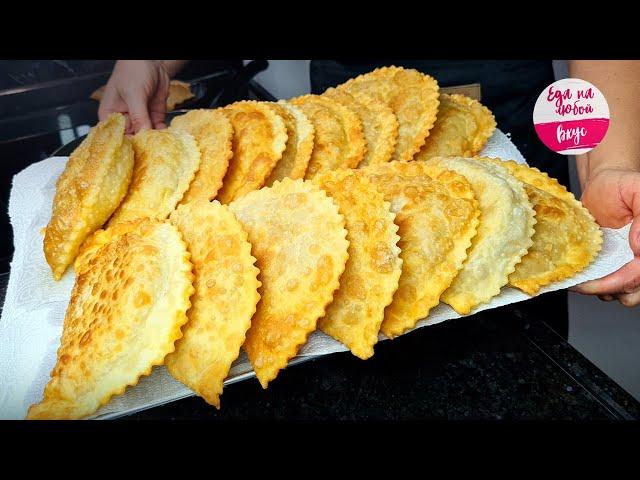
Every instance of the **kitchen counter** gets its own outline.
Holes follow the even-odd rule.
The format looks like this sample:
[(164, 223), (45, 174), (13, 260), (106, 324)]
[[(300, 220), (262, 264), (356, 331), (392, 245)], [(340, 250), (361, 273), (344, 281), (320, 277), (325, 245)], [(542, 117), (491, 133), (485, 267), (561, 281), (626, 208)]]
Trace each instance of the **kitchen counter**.
[[(640, 419), (640, 404), (630, 395), (553, 331), (541, 318), (529, 318), (521, 304), (516, 304), (421, 329), (396, 339), (377, 344), (375, 357), (363, 362), (347, 352), (323, 357), (288, 368), (265, 390), (253, 379), (227, 386), (221, 399), (222, 409), (218, 411), (196, 396), (124, 417), (128, 420), (172, 419), (203, 419), (215, 421), (244, 420), (356, 420), (483, 419), (561, 419), (568, 420), (605, 419)], [(8, 274), (0, 276), (0, 305), (4, 299)]]

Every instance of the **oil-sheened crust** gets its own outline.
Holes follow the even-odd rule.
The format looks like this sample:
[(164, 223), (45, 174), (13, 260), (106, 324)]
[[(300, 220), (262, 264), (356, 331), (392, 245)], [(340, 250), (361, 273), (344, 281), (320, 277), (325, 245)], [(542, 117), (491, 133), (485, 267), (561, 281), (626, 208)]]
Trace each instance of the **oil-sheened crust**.
[(227, 204), (249, 192), (261, 188), (264, 184), (285, 150), (287, 139), (287, 131), (284, 121), (267, 102), (247, 101), (240, 101), (227, 106), (223, 110), (228, 116), (234, 128), (233, 147), (234, 154), (230, 162), (229, 168), (223, 182), (223, 186), (219, 192), (217, 198), (222, 204)]
[(68, 267), (74, 260), (83, 241), (93, 232), (104, 224), (113, 213), (125, 196), (132, 177), (134, 163), (132, 143), (125, 136), (125, 117), (119, 113), (114, 113), (91, 129), (87, 137), (71, 155), (57, 183), (52, 208), (52, 216), (45, 230), (44, 245), (45, 257), (52, 270), (55, 279), (59, 280)]
[(315, 131), (313, 125), (304, 113), (297, 107), (284, 101), (279, 101), (281, 102), (268, 104), (284, 119), (288, 137), (286, 147), (281, 159), (276, 164), (270, 175), (266, 181), (264, 186), (271, 186), (274, 181), (286, 178), (296, 179), (304, 178), (314, 145)]
[(206, 200), (213, 200), (222, 186), (223, 179), (228, 168), (230, 160), (233, 155), (232, 147), (233, 127), (225, 114), (221, 110), (196, 109), (176, 117), (172, 120), (170, 129), (184, 131), (192, 135), (195, 139), (200, 151), (200, 166), (180, 203), (183, 204), (201, 199)]
[(190, 306), (190, 297), (194, 291), (192, 268), (186, 246), (177, 229), (170, 223), (149, 219), (132, 222), (123, 235), (116, 235), (93, 252), (83, 271), (77, 275), (66, 314), (56, 362), (41, 402), (30, 407), (27, 419), (78, 419), (93, 413), (113, 396), (123, 393), (127, 386), (135, 385), (141, 376), (150, 374), (153, 366), (162, 364), (166, 355), (174, 350), (174, 342), (181, 337), (181, 328), (187, 321), (186, 313)]
[(601, 250), (603, 239), (602, 231), (589, 211), (563, 186), (556, 180), (537, 169), (509, 160), (483, 158), (482, 160), (501, 165), (525, 185), (525, 189), (536, 211), (536, 222), (533, 244), (509, 278), (509, 284), (531, 295), (536, 295), (542, 286), (572, 277), (591, 264)]
[(479, 226), (467, 259), (451, 286), (442, 294), (442, 300), (451, 306), (460, 314), (468, 314), (479, 305), (485, 303), (500, 293), (500, 289), (508, 283), (508, 278), (533, 243), (535, 212), (522, 183), (509, 173), (506, 168), (476, 159), (457, 157), (435, 157), (425, 162), (433, 175), (439, 174), (443, 169), (452, 170), (466, 177), (472, 186), (481, 210)]
[(252, 192), (230, 204), (230, 209), (242, 224), (252, 245), (252, 254), (256, 257), (262, 283), (260, 300), (245, 342), (244, 347), (262, 386), (266, 388), (268, 384), (297, 352), (308, 336), (316, 328), (317, 320), (325, 314), (325, 308), (332, 300), (348, 257), (345, 221), (334, 202), (320, 189), (309, 181), (285, 179), (274, 182), (272, 187)]
[(338, 90), (334, 88), (329, 88), (322, 94), (339, 102), (356, 113), (362, 122), (364, 135), (366, 143), (366, 153), (357, 168), (388, 162), (391, 158), (394, 152), (398, 134), (398, 122), (391, 108), (379, 99), (372, 97), (358, 91), (353, 95), (343, 90)]
[(317, 95), (304, 95), (287, 101), (301, 109), (307, 116), (314, 126), (315, 134), (314, 146), (304, 179), (312, 179), (318, 172), (342, 168), (356, 168), (364, 156), (366, 148), (365, 140), (361, 121), (355, 113), (340, 103), (329, 98)]
[(258, 290), (260, 283), (257, 279), (259, 271), (254, 265), (256, 260), (251, 254), (251, 245), (247, 239), (247, 234), (228, 208), (216, 201), (199, 200), (179, 207), (171, 214), (170, 220), (182, 233), (190, 253), (195, 275), (192, 305), (188, 312), (189, 321), (183, 328), (183, 337), (177, 341), (175, 351), (167, 356), (165, 364), (172, 376), (190, 388), (212, 405), (219, 408), (223, 385), (233, 362), (238, 356), (260, 297)]
[(133, 137), (134, 161), (133, 177), (127, 195), (108, 222), (108, 228), (118, 223), (149, 217), (160, 220), (166, 219), (183, 197), (198, 170), (200, 162), (200, 152), (193, 136), (187, 132), (170, 129), (163, 130), (142, 130)]
[(391, 203), (392, 211), (397, 212), (396, 219), (399, 228), (402, 268), (399, 285), (392, 302), (386, 309), (381, 331), (391, 339), (414, 327), (419, 320), (427, 317), (431, 309), (439, 303), (442, 294), (451, 284), (462, 267), (478, 225), (479, 208), (471, 186), (464, 177), (453, 172), (443, 171), (432, 178), (425, 173), (426, 167), (422, 162), (393, 162), (369, 167), (358, 171), (369, 178)]
[(480, 152), (494, 132), (496, 127), (496, 121), (490, 110), (474, 99), (458, 94), (441, 94), (438, 115), (434, 126), (420, 152), (415, 155), (414, 160), (425, 160), (437, 156), (447, 156), (470, 157), (475, 156)]
[(349, 242), (347, 263), (344, 272), (340, 278), (340, 288), (336, 291), (333, 301), (327, 308), (325, 316), (318, 321), (318, 327), (327, 334), (346, 345), (355, 356), (365, 360), (373, 355), (385, 309), (391, 302), (398, 286), (402, 262), (397, 244), (400, 238), (397, 234), (398, 227), (394, 222), (395, 215), (390, 211), (390, 205), (366, 177), (356, 175), (353, 170), (337, 170), (320, 173), (313, 180), (333, 199), (344, 218)]
[(439, 101), (439, 86), (435, 79), (416, 70), (391, 66), (380, 68), (352, 79), (337, 87), (350, 93), (361, 92), (378, 99), (391, 107), (397, 119), (399, 127), (397, 142), (392, 160), (403, 161), (410, 161), (424, 144), (429, 132), (434, 125), (438, 111)]

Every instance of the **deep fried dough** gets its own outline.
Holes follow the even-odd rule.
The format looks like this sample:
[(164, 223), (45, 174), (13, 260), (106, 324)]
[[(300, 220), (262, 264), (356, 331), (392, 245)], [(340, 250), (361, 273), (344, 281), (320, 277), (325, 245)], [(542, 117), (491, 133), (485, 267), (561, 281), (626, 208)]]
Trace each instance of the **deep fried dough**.
[(450, 305), (460, 314), (467, 314), (480, 304), (488, 302), (491, 298), (499, 294), (501, 287), (507, 284), (508, 278), (532, 244), (532, 237), (534, 233), (535, 213), (522, 184), (503, 167), (478, 160), (459, 157), (434, 157), (425, 163), (435, 176), (445, 170), (452, 170), (466, 177), (471, 184), (480, 206), (480, 222), (467, 259), (458, 275), (442, 296), (442, 300)]
[(390, 205), (365, 177), (356, 175), (351, 169), (319, 173), (313, 180), (329, 195), (338, 206), (340, 213), (344, 215), (349, 245), (348, 258), (344, 272), (340, 278), (340, 288), (336, 291), (333, 301), (327, 308), (326, 315), (318, 321), (319, 328), (348, 347), (354, 355), (362, 359), (371, 358), (384, 315), (385, 307), (390, 304), (398, 287), (402, 261), (399, 257), (400, 249), (397, 245), (399, 238), (394, 220), (395, 216), (390, 210)]
[(511, 161), (483, 158), (484, 161), (490, 161), (507, 169), (519, 180), (525, 184), (525, 189), (535, 209), (537, 222), (534, 228), (533, 244), (509, 277), (509, 283), (530, 295), (536, 295), (540, 288), (554, 282), (569, 278), (586, 268), (596, 257), (602, 246), (602, 232), (589, 211), (563, 186), (554, 179), (537, 169)]
[(171, 123), (171, 129), (184, 131), (191, 134), (196, 140), (200, 153), (200, 166), (187, 191), (180, 202), (182, 204), (197, 200), (213, 200), (222, 186), (222, 182), (229, 165), (229, 161), (233, 155), (232, 147), (233, 129), (229, 120), (221, 110), (212, 110), (200, 109), (190, 111), (173, 119)]
[(441, 94), (438, 115), (434, 126), (420, 152), (415, 155), (414, 160), (424, 160), (437, 156), (448, 156), (471, 157), (477, 155), (485, 145), (495, 130), (496, 124), (493, 114), (479, 102), (463, 95), (455, 94), (451, 95)]
[(313, 183), (285, 178), (271, 187), (252, 192), (231, 203), (230, 208), (242, 224), (252, 245), (252, 253), (256, 258), (262, 284), (260, 291), (261, 297), (244, 345), (245, 350), (264, 389), (268, 384), (297, 352), (308, 336), (316, 328), (317, 320), (325, 314), (325, 308), (332, 300), (348, 256), (344, 218), (332, 200)]
[(304, 178), (314, 145), (315, 131), (313, 125), (304, 113), (298, 107), (283, 101), (279, 101), (281, 102), (269, 104), (281, 117), (284, 120), (288, 135), (286, 147), (281, 159), (277, 163), (266, 182), (264, 186), (271, 186), (274, 181), (286, 178), (296, 179)]
[(217, 201), (211, 202), (200, 200), (179, 206), (171, 215), (170, 220), (181, 232), (186, 242), (194, 268), (195, 275), (192, 305), (188, 312), (189, 321), (183, 328), (183, 337), (177, 341), (175, 352), (167, 355), (166, 366), (171, 374), (211, 404), (219, 408), (223, 385), (233, 362), (238, 356), (260, 297), (257, 290), (261, 283), (257, 280), (258, 271), (246, 233), (231, 212)]
[(462, 267), (478, 225), (479, 209), (470, 184), (460, 175), (447, 171), (435, 176), (435, 180), (424, 172), (425, 164), (414, 162), (393, 162), (357, 170), (369, 178), (391, 203), (392, 211), (397, 212), (396, 219), (399, 228), (402, 268), (398, 289), (391, 304), (386, 309), (381, 331), (391, 339), (414, 327), (419, 320), (427, 317), (431, 309), (439, 303), (442, 294), (451, 284)]
[(93, 413), (113, 396), (123, 393), (127, 386), (135, 385), (141, 376), (150, 374), (153, 366), (162, 364), (166, 355), (174, 350), (174, 342), (181, 337), (181, 327), (187, 320), (186, 313), (190, 305), (189, 297), (193, 294), (191, 265), (185, 244), (176, 228), (168, 223), (149, 219), (124, 224), (114, 236), (115, 229), (100, 232), (104, 243), (93, 251), (85, 263), (86, 267), (77, 276), (66, 314), (56, 362), (41, 402), (30, 407), (27, 419), (78, 419)]
[(161, 220), (166, 219), (183, 197), (194, 177), (200, 162), (200, 153), (195, 140), (189, 133), (170, 129), (163, 130), (142, 130), (133, 137), (135, 157), (133, 176), (128, 193), (109, 221), (109, 227), (119, 223), (147, 217)]
[(251, 191), (261, 188), (282, 156), (286, 146), (287, 134), (284, 121), (266, 102), (242, 101), (226, 106), (223, 110), (228, 116), (234, 128), (233, 147), (234, 154), (223, 182), (223, 187), (219, 192), (217, 198), (221, 203), (226, 204), (239, 197)]
[(387, 104), (394, 112), (399, 124), (398, 137), (393, 160), (404, 161), (412, 160), (415, 154), (420, 150), (436, 120), (439, 103), (439, 88), (436, 80), (415, 70), (392, 66), (380, 68), (350, 80), (336, 88), (355, 94), (359, 92), (374, 97)]
[(314, 126), (315, 134), (314, 146), (305, 177), (307, 179), (311, 179), (319, 172), (341, 168), (356, 168), (364, 156), (366, 146), (361, 122), (355, 113), (336, 101), (326, 97), (315, 95), (305, 95), (289, 100), (290, 103), (300, 108), (307, 116)]
[(392, 109), (379, 99), (357, 92), (353, 95), (343, 90), (330, 88), (322, 95), (336, 100), (356, 113), (362, 122), (364, 135), (366, 143), (366, 152), (358, 167), (360, 168), (370, 165), (388, 162), (391, 158), (394, 152), (398, 134), (398, 122)]
[(132, 143), (124, 136), (125, 120), (123, 114), (115, 113), (90, 130), (89, 135), (71, 155), (63, 172), (57, 182), (52, 208), (52, 216), (46, 228), (44, 242), (44, 251), (45, 257), (52, 270), (55, 279), (59, 280), (68, 267), (74, 260), (82, 243), (92, 232), (101, 227), (114, 212), (124, 197), (131, 181), (134, 163)]

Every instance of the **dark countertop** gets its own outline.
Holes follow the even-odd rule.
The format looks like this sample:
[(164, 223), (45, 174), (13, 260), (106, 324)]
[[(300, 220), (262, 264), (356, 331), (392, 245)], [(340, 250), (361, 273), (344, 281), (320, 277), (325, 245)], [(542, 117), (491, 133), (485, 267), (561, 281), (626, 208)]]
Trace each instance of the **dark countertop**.
[[(323, 357), (288, 368), (263, 391), (255, 378), (228, 386), (221, 398), (222, 409), (218, 411), (196, 396), (124, 417), (129, 420), (167, 419), (249, 420), (352, 420), (483, 419), (640, 419), (640, 404), (630, 395), (559, 336), (543, 320), (528, 317), (522, 304), (515, 304), (418, 330), (394, 340), (380, 343), (373, 358), (363, 362), (347, 352)], [(0, 303), (3, 303), (8, 277), (0, 274)]]

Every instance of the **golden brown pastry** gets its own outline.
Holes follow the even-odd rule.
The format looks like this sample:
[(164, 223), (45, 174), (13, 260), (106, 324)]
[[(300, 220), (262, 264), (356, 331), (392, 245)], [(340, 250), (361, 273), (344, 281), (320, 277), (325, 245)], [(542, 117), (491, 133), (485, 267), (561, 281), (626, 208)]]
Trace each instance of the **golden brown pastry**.
[(402, 261), (399, 257), (400, 249), (397, 245), (399, 238), (397, 234), (398, 227), (394, 222), (395, 215), (390, 211), (390, 205), (365, 177), (356, 175), (353, 170), (336, 170), (317, 174), (313, 181), (326, 191), (338, 207), (345, 220), (349, 244), (347, 261), (344, 272), (340, 278), (340, 288), (336, 291), (333, 301), (327, 308), (325, 316), (318, 321), (318, 328), (347, 346), (355, 356), (365, 360), (373, 355), (385, 309), (391, 302), (398, 287)]
[(602, 232), (589, 211), (563, 186), (554, 179), (537, 169), (511, 161), (483, 158), (483, 160), (502, 166), (523, 183), (530, 200), (536, 212), (536, 223), (534, 227), (533, 243), (528, 252), (516, 266), (515, 271), (509, 275), (509, 284), (531, 295), (537, 294), (540, 288), (554, 282), (569, 278), (586, 268), (596, 257), (602, 246)]
[(231, 203), (229, 207), (246, 230), (260, 271), (261, 297), (244, 345), (245, 349), (262, 386), (266, 387), (306, 341), (309, 334), (316, 329), (317, 320), (324, 315), (326, 307), (331, 301), (345, 267), (348, 243), (344, 226), (344, 219), (331, 199), (313, 183), (285, 178), (271, 187), (251, 192)]
[(435, 157), (425, 162), (419, 162), (428, 166), (430, 174), (437, 175), (444, 170), (452, 170), (464, 176), (472, 186), (480, 207), (480, 222), (467, 259), (462, 269), (441, 298), (461, 314), (468, 314), (479, 305), (485, 303), (500, 293), (500, 288), (507, 284), (509, 276), (531, 246), (535, 222), (535, 212), (521, 183), (503, 167), (476, 159), (468, 159), (460, 157)]
[(398, 121), (399, 126), (398, 137), (393, 160), (402, 161), (412, 160), (415, 154), (420, 150), (436, 120), (439, 103), (439, 88), (436, 80), (413, 69), (406, 69), (399, 67), (392, 66), (379, 68), (369, 73), (351, 79), (337, 88), (352, 94), (363, 93), (379, 100), (391, 107)]
[(87, 137), (70, 156), (65, 169), (57, 181), (50, 222), (46, 228), (44, 240), (44, 251), (45, 257), (52, 270), (55, 279), (59, 280), (68, 267), (74, 260), (83, 241), (93, 232), (102, 226), (116, 209), (125, 195), (131, 180), (134, 162), (131, 142), (125, 136), (125, 117), (121, 114), (115, 113), (91, 129)]
[(361, 122), (355, 113), (336, 101), (326, 97), (315, 95), (304, 95), (287, 101), (300, 108), (307, 116), (314, 126), (315, 130), (314, 146), (305, 177), (307, 179), (311, 179), (319, 172), (341, 168), (356, 168), (364, 156), (366, 147)]
[(286, 146), (287, 138), (287, 133), (284, 121), (266, 102), (242, 101), (226, 106), (223, 110), (230, 120), (234, 128), (233, 147), (234, 154), (223, 182), (223, 187), (219, 192), (217, 198), (221, 203), (226, 204), (242, 196), (251, 191), (261, 188), (282, 156)]
[(198, 170), (200, 162), (200, 153), (195, 140), (189, 133), (171, 129), (162, 130), (142, 130), (133, 137), (133, 143), (135, 158), (133, 177), (126, 196), (109, 221), (108, 226), (111, 227), (118, 223), (149, 217), (161, 220), (166, 219), (183, 197)]
[(220, 110), (210, 110), (201, 109), (190, 111), (173, 119), (171, 123), (171, 129), (187, 132), (195, 138), (200, 152), (200, 166), (180, 203), (185, 203), (198, 200), (213, 200), (222, 186), (223, 179), (229, 166), (229, 162), (233, 154), (232, 148), (233, 128), (225, 114)]
[(279, 160), (266, 181), (264, 186), (271, 186), (274, 181), (286, 178), (296, 179), (304, 178), (309, 162), (314, 145), (315, 130), (312, 124), (305, 114), (297, 107), (284, 101), (269, 104), (278, 114), (284, 120), (287, 131), (287, 140), (286, 147), (281, 159)]
[(420, 151), (415, 155), (414, 160), (425, 160), (437, 156), (447, 156), (470, 157), (477, 155), (484, 147), (496, 128), (495, 118), (489, 110), (479, 102), (463, 95), (455, 94), (451, 95), (441, 94), (438, 115), (434, 126)]
[(322, 95), (336, 100), (357, 114), (363, 125), (363, 132), (366, 142), (366, 149), (364, 157), (358, 166), (360, 168), (369, 165), (389, 162), (394, 153), (398, 135), (398, 122), (392, 109), (378, 98), (373, 97), (357, 91), (353, 95), (343, 90), (338, 90), (334, 88), (329, 88)]
[(153, 366), (162, 364), (166, 355), (174, 350), (174, 342), (181, 337), (181, 327), (187, 320), (186, 312), (190, 306), (189, 298), (193, 293), (191, 265), (185, 244), (176, 228), (167, 222), (145, 219), (119, 225), (118, 229), (97, 232), (100, 238), (81, 263), (66, 314), (55, 366), (40, 403), (30, 406), (27, 419), (79, 419), (93, 413), (113, 396), (123, 393), (127, 386), (135, 385), (141, 376), (150, 374)]
[(381, 330), (387, 337), (393, 338), (414, 327), (418, 321), (427, 317), (431, 309), (438, 304), (444, 291), (450, 286), (462, 268), (472, 241), (477, 231), (480, 211), (471, 186), (462, 176), (450, 171), (444, 171), (432, 178), (426, 173), (424, 164), (416, 162), (392, 162), (368, 167), (358, 171), (367, 176), (391, 204), (399, 229), (402, 269), (398, 288), (391, 304), (387, 307)]
[(194, 267), (195, 277), (194, 281), (195, 293), (192, 298), (192, 305), (188, 312), (189, 321), (183, 328), (183, 337), (177, 341), (175, 351), (167, 356), (166, 365), (172, 376), (186, 385), (211, 404), (219, 408), (223, 385), (233, 362), (238, 356), (260, 296), (257, 291), (260, 283), (257, 279), (258, 272), (246, 233), (229, 209), (216, 201), (198, 200), (178, 207), (171, 215), (170, 220), (181, 232), (186, 242)]

